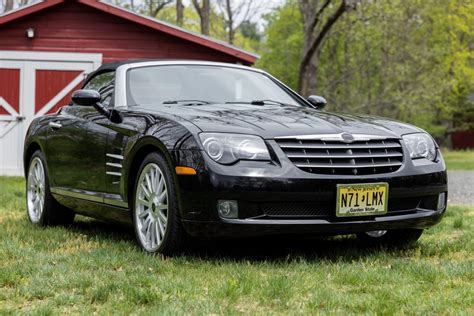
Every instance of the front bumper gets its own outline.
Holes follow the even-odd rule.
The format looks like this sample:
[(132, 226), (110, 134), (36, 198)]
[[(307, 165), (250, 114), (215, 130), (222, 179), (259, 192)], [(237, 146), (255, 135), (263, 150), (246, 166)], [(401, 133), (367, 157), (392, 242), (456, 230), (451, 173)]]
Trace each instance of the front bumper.
[(445, 210), (440, 211), (436, 211), (417, 209), (409, 214), (397, 215), (389, 215), (361, 220), (353, 220), (334, 222), (322, 219), (256, 219), (238, 219), (234, 220), (222, 219), (219, 221), (203, 221), (183, 220), (183, 226), (188, 233), (194, 236), (237, 237), (245, 237), (265, 235), (288, 234), (306, 234), (310, 235), (329, 234), (347, 234), (370, 231), (381, 230), (406, 229), (422, 229), (430, 227), (438, 223), (441, 219)]
[[(311, 174), (298, 169), (292, 163), (281, 160), (281, 164), (265, 164), (261, 162), (244, 162), (231, 166), (222, 166), (206, 159), (204, 155), (192, 154), (193, 160), (187, 160), (188, 154), (182, 152), (178, 164), (194, 167), (198, 172), (197, 176), (178, 176), (181, 217), (185, 231), (194, 236), (211, 236), (234, 237), (280, 234), (344, 234), (375, 230), (402, 229), (423, 229), (434, 225), (439, 222), (444, 214), (446, 207), (438, 208), (438, 198), (441, 193), (445, 193), (444, 205), (447, 199), (447, 177), (445, 165), (440, 155), (439, 162), (417, 166), (407, 163), (395, 173), (361, 176), (339, 176)], [(388, 211), (387, 215), (346, 218), (336, 218), (335, 213), (337, 184), (366, 183), (377, 183), (386, 181), (389, 185)], [(218, 216), (217, 200), (237, 200), (239, 209), (239, 219), (223, 219)]]

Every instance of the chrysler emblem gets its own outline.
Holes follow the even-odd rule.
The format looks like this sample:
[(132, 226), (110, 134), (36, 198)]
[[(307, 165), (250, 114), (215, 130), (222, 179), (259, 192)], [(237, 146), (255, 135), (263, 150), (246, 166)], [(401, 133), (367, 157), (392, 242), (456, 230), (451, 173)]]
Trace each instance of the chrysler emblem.
[(352, 134), (345, 132), (341, 134), (342, 141), (346, 143), (352, 143), (354, 140), (354, 136)]

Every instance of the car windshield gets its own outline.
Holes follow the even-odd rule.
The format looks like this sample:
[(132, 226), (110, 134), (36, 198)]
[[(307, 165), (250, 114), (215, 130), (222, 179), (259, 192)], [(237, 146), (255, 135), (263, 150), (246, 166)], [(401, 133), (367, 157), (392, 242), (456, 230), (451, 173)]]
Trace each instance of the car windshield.
[(149, 104), (202, 104), (217, 103), (248, 104), (260, 105), (273, 104), (287, 104), (296, 106), (300, 104), (288, 93), (270, 78), (264, 74), (254, 71), (229, 67), (194, 65), (169, 65), (165, 66), (157, 66), (136, 68), (129, 70), (127, 78), (127, 101), (128, 105)]

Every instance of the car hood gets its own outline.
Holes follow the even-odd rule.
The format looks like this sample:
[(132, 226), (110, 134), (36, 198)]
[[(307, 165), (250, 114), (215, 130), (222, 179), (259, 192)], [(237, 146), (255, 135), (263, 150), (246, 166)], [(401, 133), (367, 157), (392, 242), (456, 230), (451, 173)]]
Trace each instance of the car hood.
[(182, 105), (158, 106), (140, 106), (140, 110), (151, 114), (154, 113), (169, 116), (173, 116), (191, 123), (203, 132), (220, 132), (254, 134), (267, 139), (276, 137), (317, 134), (336, 134), (344, 132), (359, 134), (378, 135), (388, 137), (399, 137), (404, 134), (422, 131), (411, 125), (380, 117), (338, 114), (305, 107), (270, 105), (263, 106), (234, 104), (213, 104), (211, 105), (202, 105), (186, 106)]

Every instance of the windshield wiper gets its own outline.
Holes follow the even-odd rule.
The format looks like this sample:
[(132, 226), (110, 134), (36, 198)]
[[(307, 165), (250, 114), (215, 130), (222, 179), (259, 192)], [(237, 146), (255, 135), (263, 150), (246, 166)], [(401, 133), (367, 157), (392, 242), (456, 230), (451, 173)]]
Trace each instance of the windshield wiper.
[(288, 105), (288, 104), (281, 102), (273, 100), (254, 100), (252, 101), (247, 102), (243, 101), (230, 101), (225, 103), (228, 104), (245, 104), (258, 105), (263, 106), (263, 105), (271, 103), (271, 104), (284, 105)]
[(164, 101), (163, 104), (174, 104), (185, 103), (182, 105), (199, 105), (206, 104), (210, 104), (212, 103), (208, 101), (198, 100), (172, 100), (168, 101)]

